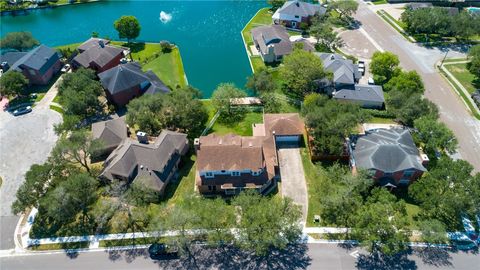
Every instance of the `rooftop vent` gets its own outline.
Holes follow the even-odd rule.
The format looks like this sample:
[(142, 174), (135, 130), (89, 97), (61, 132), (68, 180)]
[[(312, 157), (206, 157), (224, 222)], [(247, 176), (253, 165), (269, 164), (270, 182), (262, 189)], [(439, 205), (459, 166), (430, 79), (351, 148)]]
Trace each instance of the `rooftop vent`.
[(139, 132), (136, 133), (137, 139), (140, 143), (148, 144), (148, 138), (147, 133), (139, 131)]
[(335, 59), (335, 55), (333, 53), (330, 57), (331, 60), (334, 60)]
[(103, 40), (99, 40), (98, 42), (101, 48), (104, 48), (105, 46), (104, 41)]

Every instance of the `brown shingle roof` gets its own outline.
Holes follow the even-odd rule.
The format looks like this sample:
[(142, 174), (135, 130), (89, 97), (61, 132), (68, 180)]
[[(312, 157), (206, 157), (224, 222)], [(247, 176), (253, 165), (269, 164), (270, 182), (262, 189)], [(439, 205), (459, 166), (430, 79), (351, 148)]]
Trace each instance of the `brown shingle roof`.
[(287, 113), (283, 114), (265, 114), (264, 119), (265, 129), (267, 134), (265, 135), (272, 134), (274, 131), (276, 136), (283, 135), (302, 135), (304, 132), (304, 125), (302, 121), (297, 113)]

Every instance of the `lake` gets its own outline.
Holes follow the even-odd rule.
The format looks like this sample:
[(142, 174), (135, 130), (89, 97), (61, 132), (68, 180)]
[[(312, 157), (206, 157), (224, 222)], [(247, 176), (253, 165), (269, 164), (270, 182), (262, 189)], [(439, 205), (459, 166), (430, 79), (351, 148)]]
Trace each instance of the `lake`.
[[(89, 38), (93, 31), (97, 32), (103, 37), (118, 39), (118, 35), (112, 23), (122, 15), (133, 15), (137, 17), (142, 27), (138, 40), (150, 42), (158, 42), (162, 40), (168, 40), (178, 45), (181, 53), (185, 70), (189, 83), (202, 91), (204, 97), (208, 98), (217, 85), (222, 82), (233, 82), (242, 89), (251, 71), (240, 32), (244, 26), (258, 10), (266, 5), (266, 1), (242, 1), (236, 0), (196, 1), (181, 1), (177, 0), (165, 1), (132, 1), (108, 1), (56, 8), (30, 11), (28, 15), (10, 16), (1, 16), (1, 36), (14, 31), (30, 31), (42, 43), (52, 46), (81, 42)], [(171, 20), (167, 22), (160, 21), (160, 14), (162, 10), (167, 16), (171, 14)]]

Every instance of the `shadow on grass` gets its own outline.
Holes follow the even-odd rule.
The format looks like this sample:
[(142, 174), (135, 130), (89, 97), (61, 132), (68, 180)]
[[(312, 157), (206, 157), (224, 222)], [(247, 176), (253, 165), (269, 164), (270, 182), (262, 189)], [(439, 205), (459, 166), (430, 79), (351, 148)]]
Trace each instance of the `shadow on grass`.
[(165, 202), (171, 199), (174, 195), (181, 181), (185, 180), (189, 174), (195, 162), (193, 158), (192, 159), (193, 154), (191, 150), (187, 155), (183, 157), (181, 162), (177, 180), (170, 182), (166, 188), (165, 191), (162, 201)]
[[(212, 268), (219, 269), (305, 269), (311, 264), (311, 259), (307, 254), (308, 246), (303, 244), (289, 246), (284, 250), (272, 250), (265, 256), (257, 256), (249, 252), (240, 250), (231, 246), (226, 246), (218, 248), (210, 248), (203, 246), (193, 246), (185, 256), (172, 260), (159, 260), (154, 262), (162, 269), (210, 269)], [(131, 250), (125, 251), (112, 249), (108, 251), (110, 260), (116, 261), (124, 258), (127, 262), (131, 262), (136, 258), (141, 257), (145, 258), (150, 257), (146, 249)]]
[(143, 42), (132, 42), (128, 43), (121, 44), (123, 45), (121, 46), (126, 47), (130, 49), (132, 53), (137, 53), (144, 50), (145, 48), (145, 43)]

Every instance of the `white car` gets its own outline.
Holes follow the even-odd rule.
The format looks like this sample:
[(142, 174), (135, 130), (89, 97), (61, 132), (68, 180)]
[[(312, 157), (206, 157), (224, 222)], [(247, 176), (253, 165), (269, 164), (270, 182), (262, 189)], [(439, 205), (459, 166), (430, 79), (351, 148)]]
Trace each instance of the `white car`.
[(69, 71), (71, 67), (69, 64), (66, 64), (61, 70), (62, 73), (65, 73)]
[(373, 78), (371, 77), (369, 77), (368, 80), (368, 84), (370, 85), (374, 85), (375, 83)]

